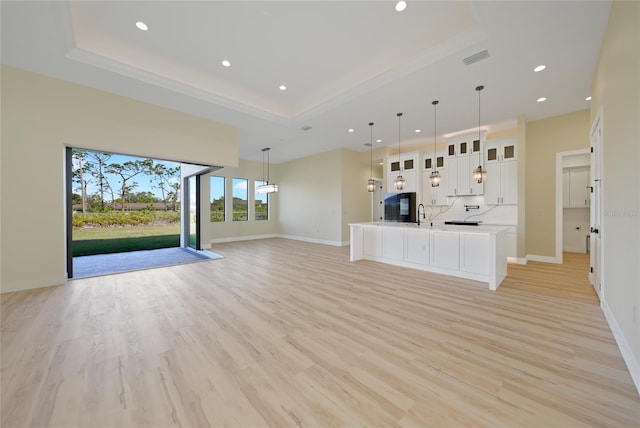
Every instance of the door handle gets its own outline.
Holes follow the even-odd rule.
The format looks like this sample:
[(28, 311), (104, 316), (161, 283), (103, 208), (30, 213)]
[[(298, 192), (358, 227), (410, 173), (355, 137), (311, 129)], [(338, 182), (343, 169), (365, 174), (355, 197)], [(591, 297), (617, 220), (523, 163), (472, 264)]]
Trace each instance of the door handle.
[(591, 227), (590, 230), (591, 233), (599, 234), (599, 230), (597, 228)]

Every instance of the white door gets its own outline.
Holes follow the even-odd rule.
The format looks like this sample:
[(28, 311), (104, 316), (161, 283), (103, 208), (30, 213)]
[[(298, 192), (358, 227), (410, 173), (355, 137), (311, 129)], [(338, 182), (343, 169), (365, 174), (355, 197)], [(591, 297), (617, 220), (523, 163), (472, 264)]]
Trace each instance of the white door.
[(590, 141), (591, 147), (591, 161), (590, 184), (591, 188), (590, 199), (590, 267), (589, 280), (601, 300), (603, 292), (601, 280), (602, 258), (601, 251), (602, 247), (601, 234), (602, 236), (601, 223), (602, 183), (601, 177), (602, 165), (602, 122), (599, 114), (592, 129)]

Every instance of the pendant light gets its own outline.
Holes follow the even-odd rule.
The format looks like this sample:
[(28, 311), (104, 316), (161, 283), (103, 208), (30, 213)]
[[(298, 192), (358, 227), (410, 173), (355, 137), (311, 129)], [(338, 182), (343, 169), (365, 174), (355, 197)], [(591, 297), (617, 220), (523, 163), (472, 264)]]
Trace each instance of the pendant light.
[(375, 180), (373, 177), (372, 151), (373, 143), (372, 132), (374, 123), (372, 121), (370, 124), (369, 122), (370, 130), (370, 145), (369, 143), (370, 149), (370, 178), (368, 179), (367, 190), (369, 192), (374, 192), (375, 188)]
[(434, 107), (434, 156), (432, 161), (433, 163), (433, 169), (431, 174), (429, 177), (430, 182), (432, 187), (439, 187), (441, 180), (441, 175), (437, 169), (436, 141), (437, 132), (436, 131), (436, 107), (439, 102), (438, 100), (433, 100), (432, 104)]
[(481, 110), (480, 97), (480, 93), (484, 88), (483, 84), (475, 88), (478, 93), (478, 141), (480, 145), (479, 156), (479, 163), (478, 167), (473, 170), (473, 180), (480, 184), (486, 181), (487, 174), (486, 169), (484, 169), (482, 165), (483, 151), (481, 143), (481, 123), (480, 118)]
[(398, 144), (399, 174), (395, 180), (394, 185), (397, 191), (403, 190), (405, 185), (405, 180), (401, 174), (402, 170), (402, 166), (400, 156), (400, 152), (401, 128), (400, 124), (403, 113), (397, 113), (398, 121), (398, 133), (399, 135), (398, 140)]
[[(255, 191), (259, 194), (265, 194), (274, 193), (278, 192), (278, 184), (269, 184), (269, 154), (270, 148), (262, 148), (263, 156), (263, 180), (265, 184), (258, 186)], [(267, 170), (266, 181), (265, 178), (265, 161), (264, 163), (265, 157), (265, 152), (267, 157)]]

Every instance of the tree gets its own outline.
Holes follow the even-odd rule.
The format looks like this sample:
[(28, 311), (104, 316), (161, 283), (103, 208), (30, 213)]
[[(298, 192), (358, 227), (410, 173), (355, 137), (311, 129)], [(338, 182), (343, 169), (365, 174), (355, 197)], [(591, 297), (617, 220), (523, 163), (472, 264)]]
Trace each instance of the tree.
[(174, 183), (178, 182), (178, 187), (179, 185), (180, 167), (169, 168), (164, 164), (160, 163), (155, 165), (150, 169), (153, 176), (152, 181), (157, 184), (154, 186), (161, 191), (161, 198), (165, 205), (165, 210), (168, 210), (168, 201), (173, 196), (171, 190)]
[(143, 159), (145, 160), (128, 161), (123, 164), (114, 163), (108, 165), (106, 172), (112, 174), (118, 175), (120, 178), (120, 197), (122, 206), (120, 207), (123, 213), (125, 210), (127, 193), (131, 192), (138, 184), (130, 180), (142, 173), (147, 173), (153, 166), (153, 159)]
[(168, 199), (173, 202), (172, 203), (174, 212), (178, 212), (178, 205), (181, 185), (180, 184), (180, 180), (177, 181), (170, 184), (170, 188), (173, 190), (168, 193)]
[(89, 160), (90, 160), (89, 169), (92, 176), (96, 181), (98, 185), (98, 193), (100, 197), (101, 212), (105, 210), (105, 203), (104, 196), (105, 192), (110, 191), (111, 187), (105, 174), (108, 167), (107, 161), (111, 158), (111, 154), (102, 152), (86, 152)]
[(90, 181), (85, 178), (85, 174), (87, 171), (87, 152), (79, 149), (72, 149), (72, 175), (73, 181), (79, 184), (81, 193), (83, 215), (87, 214), (88, 205), (87, 200), (87, 186)]

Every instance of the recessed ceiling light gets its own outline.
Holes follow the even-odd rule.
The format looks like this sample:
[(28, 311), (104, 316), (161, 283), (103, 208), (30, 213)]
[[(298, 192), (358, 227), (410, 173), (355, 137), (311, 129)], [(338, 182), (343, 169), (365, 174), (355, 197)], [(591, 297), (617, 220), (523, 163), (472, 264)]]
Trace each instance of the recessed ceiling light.
[(590, 96), (589, 96), (584, 99), (587, 101), (591, 101), (592, 97)]
[(288, 88), (284, 85), (280, 85), (279, 88), (281, 91), (284, 91)]
[(416, 128), (415, 133), (421, 133), (422, 132), (421, 129), (417, 129)]
[(146, 31), (148, 30), (148, 26), (143, 22), (141, 21), (139, 21), (135, 24), (138, 29), (142, 31)]
[(545, 97), (541, 97), (537, 99), (537, 101), (538, 103), (546, 101), (548, 99)]
[(231, 63), (227, 60), (224, 60), (220, 63), (225, 67), (230, 67)]
[(355, 129), (352, 128), (348, 129), (349, 134), (350, 133), (353, 133), (355, 131), (353, 130)]
[(384, 165), (384, 162), (379, 162), (379, 165)]
[(542, 71), (546, 69), (546, 66), (544, 65), (539, 65), (534, 68), (534, 72), (538, 72)]
[(378, 143), (382, 142), (382, 139), (377, 139), (376, 142)]
[(407, 5), (406, 1), (400, 0), (402, 1), (398, 1), (395, 6), (395, 10), (399, 12), (403, 11), (406, 9)]

